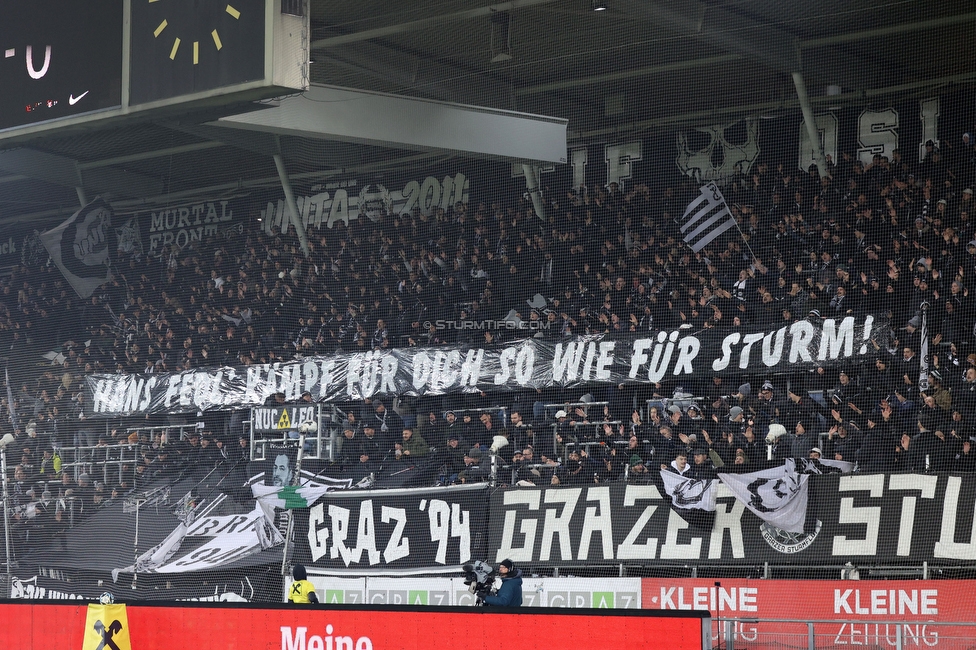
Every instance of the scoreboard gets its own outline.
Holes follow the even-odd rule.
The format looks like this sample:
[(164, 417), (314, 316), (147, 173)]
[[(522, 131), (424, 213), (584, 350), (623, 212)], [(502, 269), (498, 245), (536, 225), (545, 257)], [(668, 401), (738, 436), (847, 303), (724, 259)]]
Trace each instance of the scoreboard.
[(109, 125), (131, 116), (156, 117), (204, 107), (209, 109), (289, 94), (308, 88), (309, 36), (307, 0), (44, 0), (0, 0), (0, 141), (25, 137), (51, 130), (94, 123)]

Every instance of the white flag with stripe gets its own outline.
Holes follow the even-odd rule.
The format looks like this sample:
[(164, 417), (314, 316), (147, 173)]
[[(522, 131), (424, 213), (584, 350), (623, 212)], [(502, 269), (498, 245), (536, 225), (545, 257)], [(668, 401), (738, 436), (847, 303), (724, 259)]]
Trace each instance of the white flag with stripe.
[(928, 379), (929, 371), (929, 336), (927, 324), (927, 303), (923, 303), (922, 307), (920, 335), (921, 344), (920, 351), (920, 368), (918, 385), (920, 391), (925, 391), (929, 389), (929, 383)]
[(726, 231), (736, 226), (736, 221), (731, 213), (723, 195), (716, 184), (712, 182), (705, 185), (700, 188), (701, 195), (693, 200), (688, 206), (681, 220), (680, 231), (683, 235), (683, 240), (697, 253)]
[(667, 470), (661, 470), (661, 475), (666, 493), (672, 498), (672, 507), (680, 509), (695, 509), (715, 512), (716, 508), (717, 496), (717, 479), (691, 479)]
[(740, 501), (757, 516), (775, 527), (787, 532), (796, 533), (804, 533), (808, 496), (808, 482), (809, 476), (798, 472), (794, 459), (788, 458), (781, 466), (744, 474), (720, 473), (719, 477), (735, 496)]

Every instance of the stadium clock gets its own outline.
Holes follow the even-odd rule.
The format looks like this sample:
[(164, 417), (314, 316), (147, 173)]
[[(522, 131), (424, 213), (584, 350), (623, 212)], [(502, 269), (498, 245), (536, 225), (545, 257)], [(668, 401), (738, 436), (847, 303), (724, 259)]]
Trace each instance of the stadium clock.
[(132, 0), (132, 49), (130, 87), (130, 105), (142, 104), (262, 79), (264, 75), (265, 0)]

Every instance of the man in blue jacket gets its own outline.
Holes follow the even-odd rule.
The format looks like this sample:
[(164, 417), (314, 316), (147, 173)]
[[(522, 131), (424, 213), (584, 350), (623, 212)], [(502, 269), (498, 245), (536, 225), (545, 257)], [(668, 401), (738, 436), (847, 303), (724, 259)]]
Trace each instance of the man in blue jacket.
[(478, 596), (479, 599), (483, 599), (485, 606), (519, 607), (522, 605), (522, 571), (515, 568), (513, 562), (509, 559), (505, 559), (500, 564), (498, 571), (502, 581), (496, 595)]

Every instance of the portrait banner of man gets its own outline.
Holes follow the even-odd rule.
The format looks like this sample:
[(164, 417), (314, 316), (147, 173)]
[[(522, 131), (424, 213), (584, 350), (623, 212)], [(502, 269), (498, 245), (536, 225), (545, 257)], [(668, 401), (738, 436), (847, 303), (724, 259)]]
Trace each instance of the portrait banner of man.
[(271, 462), (270, 475), (266, 471), (265, 478), (266, 483), (270, 477), (270, 483), (277, 487), (284, 487), (294, 484), (295, 471), (297, 460), (297, 447), (288, 445), (269, 445), (267, 448), (267, 458)]

